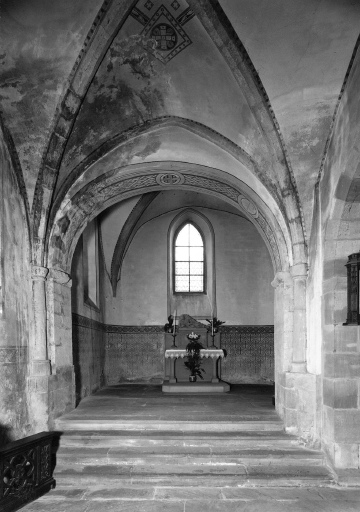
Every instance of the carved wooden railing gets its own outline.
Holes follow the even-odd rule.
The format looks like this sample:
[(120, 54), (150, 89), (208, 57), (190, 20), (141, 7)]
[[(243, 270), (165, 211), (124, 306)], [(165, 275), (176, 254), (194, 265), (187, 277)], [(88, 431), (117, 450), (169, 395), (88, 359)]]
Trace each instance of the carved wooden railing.
[(60, 433), (56, 432), (43, 432), (38, 434), (10, 443), (0, 449), (0, 511), (5, 512), (14, 511), (44, 494), (55, 486), (55, 481), (52, 475), (54, 467), (54, 452), (58, 444)]

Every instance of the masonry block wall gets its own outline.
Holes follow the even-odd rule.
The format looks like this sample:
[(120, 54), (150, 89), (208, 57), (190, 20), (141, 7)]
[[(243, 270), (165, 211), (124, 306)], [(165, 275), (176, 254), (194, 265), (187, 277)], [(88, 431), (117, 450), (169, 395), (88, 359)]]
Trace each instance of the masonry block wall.
[(360, 250), (359, 220), (360, 216), (360, 163), (358, 147), (360, 136), (360, 106), (358, 101), (360, 78), (360, 56), (357, 52), (344, 92), (340, 102), (328, 153), (320, 183), (320, 195), (321, 203), (317, 215), (321, 215), (322, 233), (322, 249), (323, 254), (322, 283), (322, 382), (323, 422), (322, 443), (336, 467), (360, 468), (360, 400), (359, 396), (360, 376), (360, 349), (359, 334), (360, 326), (343, 325), (347, 317), (347, 275), (345, 266), (349, 255)]
[(0, 255), (0, 404), (1, 415), (0, 422), (0, 445), (12, 439), (20, 438), (31, 433), (31, 427), (29, 419), (29, 405), (27, 401), (27, 377), (28, 371), (31, 301), (31, 287), (29, 257), (30, 252), (27, 222), (24, 204), (20, 191), (19, 183), (13, 166), (11, 156), (3, 132), (0, 126)]

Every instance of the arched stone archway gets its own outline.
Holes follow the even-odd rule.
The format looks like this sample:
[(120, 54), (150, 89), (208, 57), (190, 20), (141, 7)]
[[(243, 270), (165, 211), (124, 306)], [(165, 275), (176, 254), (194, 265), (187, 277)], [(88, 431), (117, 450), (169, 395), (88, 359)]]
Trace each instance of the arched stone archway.
[(123, 168), (115, 169), (99, 176), (74, 194), (71, 200), (65, 199), (55, 216), (48, 240), (47, 257), (50, 266), (61, 269), (66, 272), (70, 271), (72, 255), (79, 237), (87, 223), (98, 215), (103, 210), (115, 203), (133, 196), (164, 189), (177, 188), (197, 191), (218, 197), (238, 208), (247, 215), (257, 228), (269, 249), (272, 258), (275, 271), (288, 270), (289, 263), (293, 262), (292, 251), (289, 255), (289, 234), (282, 231), (276, 218), (256, 194), (250, 195), (247, 187), (238, 180), (226, 177), (220, 171), (200, 166), (174, 162), (170, 164), (161, 162), (157, 164), (154, 170), (154, 164), (149, 164), (137, 166), (129, 166), (126, 172)]
[[(47, 300), (49, 312), (48, 344), (55, 373), (57, 365), (64, 367), (64, 355), (71, 354), (70, 272), (72, 256), (78, 239), (88, 222), (109, 206), (122, 200), (148, 192), (176, 189), (193, 190), (218, 197), (239, 209), (257, 228), (268, 248), (273, 262), (275, 277), (273, 284), (275, 288), (275, 311), (277, 407), (288, 428), (294, 430), (299, 430), (299, 421), (292, 413), (287, 395), (296, 392), (296, 379), (307, 379), (305, 354), (306, 350), (305, 293), (306, 267), (303, 263), (294, 263), (296, 256), (292, 251), (291, 238), (288, 231), (284, 232), (278, 220), (280, 212), (273, 214), (256, 193), (239, 180), (219, 170), (176, 162), (168, 162), (133, 166), (112, 170), (87, 183), (84, 187), (77, 189), (73, 196), (68, 193), (56, 214), (49, 234), (46, 255), (46, 265), (50, 270), (50, 278), (47, 290)], [(67, 304), (62, 309), (63, 317), (59, 326), (55, 311), (59, 304)], [(300, 426), (305, 434), (311, 435), (309, 424), (303, 420)], [(307, 414), (308, 423), (314, 414), (313, 403), (309, 403)], [(69, 383), (68, 392), (70, 397), (69, 404), (73, 399), (73, 384)], [(69, 358), (65, 363), (72, 373), (72, 366)], [(71, 375), (71, 383), (75, 377)], [(288, 386), (291, 378), (292, 385)]]

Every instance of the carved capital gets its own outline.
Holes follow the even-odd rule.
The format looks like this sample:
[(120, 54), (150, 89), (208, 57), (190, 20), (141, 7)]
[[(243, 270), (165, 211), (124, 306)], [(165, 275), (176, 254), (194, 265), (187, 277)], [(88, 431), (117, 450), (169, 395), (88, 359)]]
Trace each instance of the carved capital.
[(40, 281), (45, 281), (46, 278), (49, 271), (49, 269), (45, 267), (34, 265), (32, 265), (31, 270), (31, 276), (33, 280)]
[(289, 272), (285, 271), (280, 271), (278, 272), (277, 272), (274, 279), (271, 283), (271, 285), (275, 288), (279, 287), (277, 286), (282, 286), (286, 289), (291, 288), (293, 283), (292, 278)]
[(308, 275), (308, 265), (305, 263), (299, 263), (295, 265), (294, 265), (290, 268), (291, 276), (295, 279), (306, 279)]
[(65, 272), (61, 270), (52, 268), (50, 269), (49, 270), (49, 274), (48, 278), (51, 279), (57, 283), (65, 286), (70, 287), (72, 286), (72, 281), (70, 275)]

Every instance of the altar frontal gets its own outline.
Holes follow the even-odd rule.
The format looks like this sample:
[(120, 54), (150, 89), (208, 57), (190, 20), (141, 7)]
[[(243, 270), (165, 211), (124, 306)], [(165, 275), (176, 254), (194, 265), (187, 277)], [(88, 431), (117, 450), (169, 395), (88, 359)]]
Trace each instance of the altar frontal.
[(221, 333), (215, 331), (211, 323), (208, 329), (207, 326), (188, 315), (184, 314), (179, 317), (178, 326), (175, 318), (170, 320), (165, 335), (165, 345), (164, 360), (165, 374), (162, 389), (163, 393), (192, 393), (196, 394), (203, 393), (208, 394), (230, 392), (230, 386), (221, 380), (221, 359), (225, 357), (225, 353), (221, 346)]

